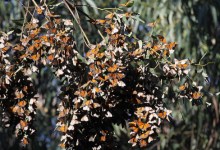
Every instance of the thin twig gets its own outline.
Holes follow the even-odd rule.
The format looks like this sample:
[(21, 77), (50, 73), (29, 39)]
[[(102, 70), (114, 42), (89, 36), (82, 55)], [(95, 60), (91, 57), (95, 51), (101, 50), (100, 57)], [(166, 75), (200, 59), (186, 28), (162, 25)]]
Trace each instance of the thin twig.
[(193, 65), (203, 67), (204, 67), (210, 64), (214, 64), (216, 62), (209, 62), (205, 64), (199, 64), (201, 63), (197, 64), (190, 64)]
[(39, 7), (35, 0), (32, 0), (32, 1), (37, 8), (39, 8)]
[(28, 0), (28, 4), (26, 10), (23, 23), (22, 28), (22, 30), (20, 40), (22, 39), (22, 35), (24, 31), (24, 27), (27, 19), (27, 15), (29, 10), (30, 0)]
[(22, 2), (19, 1), (21, 0), (16, 0), (21, 3), (22, 7), (33, 17), (33, 15), (29, 10), (28, 8), (36, 8), (32, 6), (29, 6), (27, 9), (27, 5), (26, 7)]
[[(96, 20), (90, 17), (90, 16), (80, 9), (75, 7), (75, 5), (74, 5), (70, 2), (67, 0), (66, 1), (70, 6), (74, 8), (78, 11), (85, 16), (91, 20), (89, 21), (95, 22)], [(98, 28), (96, 24), (94, 24), (95, 28), (97, 29), (99, 34), (104, 41), (105, 38), (104, 37)]]
[(83, 7), (83, 6), (99, 9), (97, 10), (105, 11), (109, 13), (110, 13), (112, 12), (107, 10), (117, 10), (124, 11), (122, 9), (118, 8), (101, 8), (88, 5), (74, 5), (77, 7)]
[(78, 19), (79, 24), (81, 24), (79, 15), (77, 10), (75, 6), (75, 12)]
[(78, 20), (73, 12), (69, 6), (70, 1), (69, 3), (67, 0), (63, 0), (63, 1), (65, 5), (69, 10), (71, 14), (75, 20), (79, 27), (84, 37), (85, 41), (85, 44), (88, 45), (86, 46), (90, 48), (91, 44), (89, 40), (81, 26), (78, 21)]

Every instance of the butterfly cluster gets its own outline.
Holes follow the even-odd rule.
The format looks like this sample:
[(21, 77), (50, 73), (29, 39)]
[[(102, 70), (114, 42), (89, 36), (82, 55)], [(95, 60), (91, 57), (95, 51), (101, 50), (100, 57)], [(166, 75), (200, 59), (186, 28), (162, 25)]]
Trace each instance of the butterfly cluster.
[[(128, 124), (130, 132), (130, 139), (128, 142), (133, 146), (142, 147), (146, 147), (154, 142), (157, 138), (162, 122), (169, 121), (172, 110), (167, 109), (164, 105), (164, 99), (169, 99), (169, 93), (163, 85), (166, 83), (167, 87), (172, 88), (172, 82), (178, 82), (182, 78), (187, 78), (190, 71), (190, 61), (173, 59), (170, 57), (174, 50), (177, 44), (174, 42), (167, 42), (163, 36), (159, 35), (149, 37), (149, 41), (143, 41), (133, 37), (130, 21), (134, 18), (132, 13), (126, 13), (122, 14), (115, 12), (108, 13), (105, 18), (92, 21), (91, 23), (100, 28), (104, 36), (102, 41), (94, 45), (90, 45), (88, 52), (83, 55), (78, 52), (76, 48), (76, 42), (74, 38), (74, 22), (68, 19), (64, 19), (58, 15), (53, 14), (47, 6), (35, 7), (36, 10), (30, 21), (23, 26), (22, 35), (15, 40), (9, 39), (15, 36), (12, 32), (1, 34), (0, 41), (0, 105), (3, 110), (3, 121), (7, 127), (14, 124), (16, 127), (16, 134), (24, 144), (28, 144), (29, 135), (34, 134), (33, 123), (34, 117), (36, 113), (37, 89), (34, 85), (32, 78), (32, 74), (39, 74), (39, 68), (42, 66), (50, 67), (53, 71), (55, 76), (62, 82), (61, 91), (58, 96), (60, 100), (57, 119), (56, 129), (62, 133), (61, 142), (60, 146), (64, 148), (87, 149), (115, 149), (118, 145), (114, 131), (113, 124), (121, 125), (124, 127)], [(187, 80), (184, 84), (180, 84), (176, 97), (179, 98), (185, 97), (195, 102), (202, 98), (201, 87)]]
[(34, 128), (32, 126), (36, 112), (36, 103), (37, 97), (36, 99), (35, 95), (37, 91), (30, 76), (33, 72), (37, 72), (37, 68), (29, 63), (22, 60), (21, 55), (21, 51), (24, 50), (24, 47), (20, 45), (14, 45), (9, 42), (11, 33), (3, 34), (0, 39), (1, 39), (1, 45), (2, 45), (0, 53), (0, 94), (0, 105), (3, 110), (2, 119), (6, 127), (13, 126), (15, 129), (16, 135), (21, 139), (24, 144), (28, 144), (28, 136), (35, 132)]

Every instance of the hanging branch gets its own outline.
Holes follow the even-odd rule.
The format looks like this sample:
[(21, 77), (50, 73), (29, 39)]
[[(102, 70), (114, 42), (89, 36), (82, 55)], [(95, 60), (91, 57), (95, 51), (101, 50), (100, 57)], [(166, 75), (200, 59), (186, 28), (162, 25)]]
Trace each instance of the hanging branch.
[(91, 44), (87, 36), (81, 26), (77, 18), (70, 7), (69, 2), (68, 4), (67, 0), (63, 0), (64, 3), (66, 7), (67, 7), (74, 19), (78, 25), (84, 37), (85, 41), (85, 44), (88, 45), (86, 46), (90, 48)]
[[(88, 20), (91, 22), (96, 22), (96, 20), (92, 18), (82, 10), (79, 8), (78, 8), (73, 4), (67, 0), (65, 0), (66, 2), (70, 7), (70, 8), (75, 9), (75, 11), (81, 12), (80, 13), (90, 19)], [(104, 41), (105, 38), (104, 37), (98, 28), (96, 24), (94, 24), (94, 25), (97, 30), (99, 34), (102, 38)]]

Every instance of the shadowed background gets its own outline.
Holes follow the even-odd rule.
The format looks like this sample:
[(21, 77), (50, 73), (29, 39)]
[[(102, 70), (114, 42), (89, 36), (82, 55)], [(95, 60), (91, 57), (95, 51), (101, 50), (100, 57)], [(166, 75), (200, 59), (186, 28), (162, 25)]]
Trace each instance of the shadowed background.
[[(175, 58), (188, 58), (199, 65), (192, 70), (190, 74), (197, 74), (196, 81), (204, 86), (205, 91), (202, 105), (196, 107), (186, 100), (171, 100), (166, 103), (168, 108), (173, 110), (173, 114), (174, 122), (165, 124), (160, 135), (160, 140), (153, 145), (148, 149), (162, 150), (166, 149), (173, 150), (182, 149), (180, 150), (208, 149), (220, 149), (220, 142), (219, 103), (220, 99), (218, 95), (220, 84), (220, 5), (220, 0), (135, 0), (134, 6), (126, 10), (138, 13), (138, 21), (132, 23), (133, 31), (139, 38), (147, 40), (150, 33), (164, 35), (168, 41), (175, 41), (179, 44), (175, 51)], [(36, 77), (36, 84), (39, 88), (39, 95), (40, 99), (38, 109), (35, 125), (37, 131), (27, 149), (34, 150), (51, 150), (60, 149), (58, 146), (60, 135), (54, 129), (56, 122), (56, 110), (59, 99), (55, 98), (59, 90), (59, 82), (53, 76), (49, 68), (42, 68), (39, 79)], [(24, 6), (28, 6), (28, 0), (0, 0), (0, 30), (5, 31), (13, 30), (17, 33), (19, 33), (24, 21), (25, 11)], [(94, 19), (100, 19), (107, 14), (99, 8), (117, 8), (120, 3), (127, 2), (123, 0), (94, 0), (74, 0), (75, 3), (82, 6), (77, 6)], [(16, 140), (11, 129), (6, 129), (0, 125), (0, 149), (7, 150), (23, 149), (19, 146), (19, 141)], [(91, 24), (85, 16), (80, 16), (82, 26), (90, 40), (95, 44), (101, 40), (95, 27)], [(130, 145), (126, 142), (129, 140), (127, 129), (123, 129), (119, 126), (115, 126), (116, 135), (121, 144), (119, 149), (130, 149)], [(76, 29), (75, 38), (77, 42), (77, 48), (81, 54), (85, 53), (88, 49), (85, 48), (82, 35), (80, 35), (80, 31)], [(62, 3), (58, 6), (54, 7), (54, 11), (66, 18), (71, 18), (68, 11)], [(46, 0), (49, 5), (60, 3), (62, 0)], [(153, 30), (146, 25), (152, 22), (156, 22), (156, 26)], [(31, 7), (34, 5), (30, 2), (29, 10), (33, 11)], [(211, 103), (208, 107), (206, 102)]]

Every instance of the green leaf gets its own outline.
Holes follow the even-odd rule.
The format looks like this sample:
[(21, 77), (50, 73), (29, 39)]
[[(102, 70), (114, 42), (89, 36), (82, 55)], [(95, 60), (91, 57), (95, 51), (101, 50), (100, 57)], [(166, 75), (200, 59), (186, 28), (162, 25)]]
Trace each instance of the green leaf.
[(104, 47), (102, 47), (99, 49), (99, 53), (105, 52), (106, 51), (106, 47), (102, 46)]
[(128, 7), (128, 8), (133, 6), (134, 2), (134, 0), (130, 0), (124, 4), (121, 4), (121, 6)]
[(138, 41), (139, 47), (141, 50), (142, 48), (142, 46), (143, 44), (141, 40)]
[(86, 59), (79, 54), (77, 54), (77, 58), (81, 60), (83, 63), (87, 63)]
[(19, 19), (13, 20), (11, 21), (16, 24), (18, 26), (22, 26), (24, 21), (24, 18)]
[(139, 22), (145, 23), (145, 21), (141, 19), (140, 18), (138, 15), (130, 17), (136, 20), (137, 21), (141, 21)]

